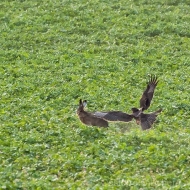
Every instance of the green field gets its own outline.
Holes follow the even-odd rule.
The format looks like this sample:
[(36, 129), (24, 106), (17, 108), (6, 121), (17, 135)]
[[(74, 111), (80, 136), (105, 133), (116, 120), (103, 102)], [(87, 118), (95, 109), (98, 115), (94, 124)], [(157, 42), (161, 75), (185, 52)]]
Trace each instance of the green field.
[[(189, 100), (190, 92), (190, 0), (184, 0), (98, 0), (92, 1), (46, 0), (42, 1), (34, 0), (0, 0), (0, 86), (0, 189), (55, 189), (124, 190), (157, 190), (164, 189), (185, 190), (190, 189), (190, 104)], [(128, 123), (111, 123), (108, 129), (86, 126), (81, 123), (76, 114), (79, 98), (88, 100), (88, 111), (98, 111), (119, 110), (130, 113), (131, 107), (139, 107), (139, 101), (150, 74), (158, 75), (159, 81), (149, 112), (162, 108), (163, 112), (158, 117), (157, 121), (151, 130), (143, 131), (136, 125), (135, 121)]]

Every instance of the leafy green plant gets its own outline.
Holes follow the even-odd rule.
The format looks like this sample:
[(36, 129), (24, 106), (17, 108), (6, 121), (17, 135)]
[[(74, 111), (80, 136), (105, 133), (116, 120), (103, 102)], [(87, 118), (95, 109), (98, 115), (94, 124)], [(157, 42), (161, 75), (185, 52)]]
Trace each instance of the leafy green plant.
[[(188, 0), (180, 1), (149, 1), (145, 0), (131, 1), (85, 1), (55, 1), (45, 0), (41, 2), (33, 0), (11, 1), (2, 0), (0, 15), (0, 40), (1, 44), (0, 55), (0, 83), (1, 87), (0, 110), (0, 189), (161, 189), (189, 189), (189, 146), (190, 142), (189, 133), (189, 98), (190, 90), (189, 85), (190, 79), (189, 52), (190, 38), (189, 14), (190, 9)], [(102, 110), (119, 110), (130, 112), (131, 107), (138, 107), (140, 97), (146, 85), (149, 73), (159, 76), (159, 84), (155, 91), (155, 96), (149, 111), (154, 111), (158, 108), (163, 108), (163, 113), (159, 117), (152, 130), (142, 132), (135, 122), (127, 123), (111, 123), (109, 129), (102, 129), (84, 126), (77, 117), (76, 112), (79, 98), (88, 99), (88, 111)]]

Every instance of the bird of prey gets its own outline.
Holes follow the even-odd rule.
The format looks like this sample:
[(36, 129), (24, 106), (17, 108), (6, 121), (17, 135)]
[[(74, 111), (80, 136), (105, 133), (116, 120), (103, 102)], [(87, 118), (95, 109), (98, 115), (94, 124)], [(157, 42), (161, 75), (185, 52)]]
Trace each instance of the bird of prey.
[[(148, 109), (150, 107), (151, 101), (153, 97), (154, 93), (154, 91), (158, 83), (158, 80), (156, 76), (153, 76), (151, 75), (150, 79), (147, 85), (147, 87), (143, 93), (143, 94), (140, 100), (140, 109), (134, 108), (132, 108), (133, 115), (135, 116), (136, 123), (140, 125), (141, 125), (142, 130), (145, 130), (151, 128), (151, 127), (156, 120), (157, 115), (163, 110), (161, 109), (160, 109), (154, 112), (146, 114), (143, 113), (143, 111)], [(141, 111), (140, 115), (139, 112), (139, 111)]]
[(77, 110), (77, 114), (82, 123), (89, 126), (107, 127), (108, 127), (108, 122), (105, 120), (92, 114), (92, 113), (85, 111), (84, 108), (87, 104), (87, 102), (85, 99), (83, 102), (80, 98), (79, 102), (79, 106)]
[(139, 113), (140, 110), (136, 108), (132, 108), (133, 116), (134, 114), (134, 119), (135, 119), (137, 124), (140, 125), (141, 125), (142, 130), (146, 130), (151, 128), (153, 124), (156, 120), (156, 117), (159, 116), (157, 115), (161, 113), (162, 109), (160, 109), (156, 111), (151, 113), (145, 114), (143, 112)]
[(146, 90), (144, 91), (142, 96), (140, 100), (140, 108), (142, 108), (142, 111), (147, 110), (150, 106), (150, 104), (154, 94), (154, 91), (158, 83), (158, 80), (156, 76), (151, 76), (149, 82), (148, 82)]
[(116, 111), (100, 112), (95, 112), (94, 115), (98, 117), (100, 117), (106, 120), (112, 122), (110, 121), (121, 122), (129, 122), (133, 120), (131, 119), (135, 119), (137, 124), (141, 126), (142, 130), (150, 129), (155, 121), (157, 116), (162, 110), (160, 109), (156, 111), (151, 113), (145, 114), (142, 111), (142, 109), (132, 108), (132, 114), (128, 114), (120, 111)]

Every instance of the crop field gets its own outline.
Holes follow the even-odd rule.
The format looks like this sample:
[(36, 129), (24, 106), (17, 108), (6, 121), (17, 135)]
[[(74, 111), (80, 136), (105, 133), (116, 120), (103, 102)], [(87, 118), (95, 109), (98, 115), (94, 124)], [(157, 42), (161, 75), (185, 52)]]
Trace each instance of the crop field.
[[(190, 189), (190, 56), (190, 0), (97, 0), (93, 1), (81, 0), (42, 0), (0, 0), (0, 140), (0, 189), (33, 189), (42, 190), (46, 189), (97, 190), (161, 190), (185, 190)], [(131, 107), (139, 107), (139, 101), (151, 74), (157, 76), (159, 80), (150, 108), (144, 112), (149, 113), (160, 108), (164, 109), (151, 129), (144, 132), (134, 121), (128, 123), (114, 122), (109, 123), (109, 128), (102, 128), (87, 126), (81, 123), (76, 113), (80, 98), (88, 100), (87, 111), (99, 111), (119, 110), (131, 114)]]

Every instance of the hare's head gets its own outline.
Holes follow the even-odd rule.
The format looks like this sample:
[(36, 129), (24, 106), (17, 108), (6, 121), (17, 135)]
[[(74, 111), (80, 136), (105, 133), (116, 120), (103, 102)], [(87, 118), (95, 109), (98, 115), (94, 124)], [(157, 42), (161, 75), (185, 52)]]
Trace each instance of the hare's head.
[(87, 101), (86, 100), (82, 101), (80, 98), (79, 102), (79, 106), (77, 110), (77, 114), (79, 115), (81, 115), (79, 114), (84, 112), (84, 108), (87, 104)]

